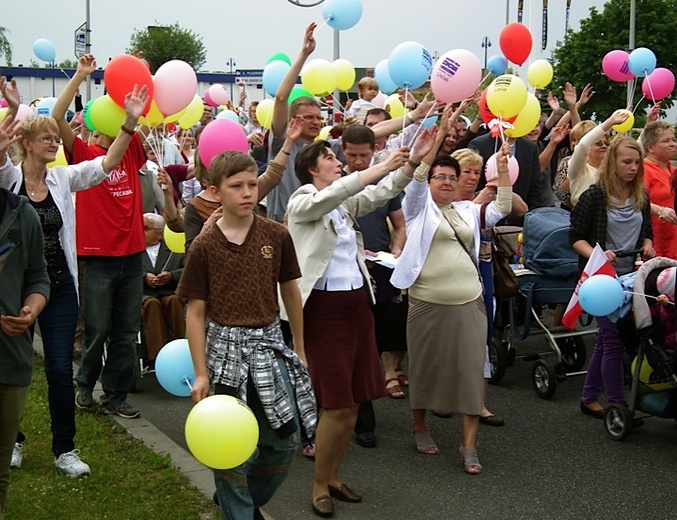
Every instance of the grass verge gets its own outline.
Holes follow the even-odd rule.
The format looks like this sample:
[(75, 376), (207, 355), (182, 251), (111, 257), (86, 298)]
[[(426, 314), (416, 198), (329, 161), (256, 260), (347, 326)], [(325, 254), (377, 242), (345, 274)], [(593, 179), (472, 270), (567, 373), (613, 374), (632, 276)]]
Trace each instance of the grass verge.
[(83, 479), (71, 479), (56, 472), (51, 447), (51, 435), (46, 383), (43, 360), (36, 356), (33, 379), (21, 427), (27, 438), (23, 448), (24, 460), (20, 470), (12, 470), (6, 512), (6, 520), (52, 520), (57, 519), (80, 520), (109, 519), (113, 520), (166, 518), (207, 520), (218, 519), (218, 514), (213, 503), (192, 486), (184, 475), (170, 465), (170, 457), (157, 455), (140, 441), (132, 437), (109, 417), (90, 413), (76, 414), (77, 433), (75, 443), (81, 451), (81, 458), (91, 466), (92, 475)]

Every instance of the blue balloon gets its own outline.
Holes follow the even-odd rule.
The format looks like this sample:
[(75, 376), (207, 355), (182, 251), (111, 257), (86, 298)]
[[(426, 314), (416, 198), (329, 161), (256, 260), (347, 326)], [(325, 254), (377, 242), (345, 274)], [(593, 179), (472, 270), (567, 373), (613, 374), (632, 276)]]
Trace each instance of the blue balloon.
[(339, 30), (347, 30), (357, 24), (361, 17), (362, 13), (362, 4), (361, 0), (326, 0), (323, 10), (323, 16), (324, 20), (328, 20), (327, 24), (334, 29)]
[(584, 311), (593, 316), (600, 317), (607, 316), (617, 310), (621, 305), (623, 301), (623, 289), (619, 281), (615, 277), (601, 274), (592, 276), (583, 282), (580, 287), (578, 293), (579, 302)]
[(241, 124), (241, 122), (238, 115), (233, 111), (228, 109), (220, 111), (216, 117), (216, 119), (227, 119), (239, 124)]
[(267, 64), (264, 70), (262, 80), (263, 86), (266, 93), (273, 97), (276, 96), (277, 91), (286, 74), (291, 68), (289, 64), (282, 60), (276, 60)]
[(385, 59), (378, 62), (374, 70), (374, 78), (378, 84), (380, 91), (386, 94), (389, 94), (397, 90), (397, 86), (391, 78), (389, 72), (388, 60)]
[(176, 339), (168, 343), (161, 349), (156, 358), (155, 365), (155, 371), (156, 377), (161, 386), (168, 392), (176, 396), (182, 397), (186, 397), (190, 396), (190, 387), (188, 383), (192, 386), (196, 378), (190, 353), (188, 342), (186, 339)]
[(38, 102), (35, 108), (35, 116), (51, 116), (53, 108), (57, 100), (56, 98), (52, 97), (46, 97)]
[(435, 125), (437, 121), (438, 117), (436, 116), (432, 116), (423, 120), (421, 124), (421, 129), (427, 129)]
[(33, 50), (37, 58), (43, 61), (48, 62), (55, 62), (56, 52), (54, 45), (49, 41), (45, 39), (39, 39), (34, 42), (33, 46)]
[(433, 64), (432, 56), (426, 48), (418, 42), (412, 41), (408, 41), (397, 45), (390, 55), (388, 62), (388, 69), (390, 76), (395, 84), (402, 88), (415, 89), (421, 86), (429, 79)]
[(501, 55), (495, 55), (487, 60), (487, 70), (491, 72), (493, 75), (498, 76), (503, 75), (507, 71), (508, 63), (506, 58)]
[(633, 75), (640, 77), (646, 77), (656, 69), (657, 61), (655, 54), (648, 48), (641, 47), (632, 51), (629, 56), (628, 66)]

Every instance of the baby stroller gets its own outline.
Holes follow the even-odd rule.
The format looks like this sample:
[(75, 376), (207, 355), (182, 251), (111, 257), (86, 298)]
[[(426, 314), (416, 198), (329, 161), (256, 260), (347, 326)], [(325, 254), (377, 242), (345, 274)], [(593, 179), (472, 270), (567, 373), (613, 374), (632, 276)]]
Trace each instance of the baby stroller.
[[(505, 355), (493, 356), (492, 362), (512, 364), (519, 357), (527, 361), (536, 361), (532, 370), (532, 382), (537, 395), (546, 400), (554, 395), (557, 384), (569, 375), (580, 375), (586, 360), (586, 349), (583, 336), (596, 334), (597, 328), (570, 331), (563, 326), (549, 327), (541, 320), (540, 311), (544, 306), (567, 305), (579, 279), (577, 263), (578, 257), (568, 242), (569, 213), (559, 208), (539, 208), (525, 215), (522, 246), (522, 265), (516, 266), (514, 270), (519, 284), (519, 294), (507, 302), (507, 324), (501, 327), (497, 324), (493, 350), (502, 349)], [(550, 351), (543, 353), (531, 353), (521, 356), (516, 356), (516, 342), (527, 339), (532, 334), (544, 335)], [(543, 358), (554, 354), (557, 360), (553, 363)]]
[(622, 441), (629, 435), (635, 420), (635, 412), (642, 412), (652, 416), (677, 419), (677, 357), (668, 354), (662, 346), (665, 338), (665, 332), (661, 323), (652, 319), (651, 306), (658, 305), (654, 298), (659, 294), (656, 285), (657, 276), (664, 269), (677, 266), (677, 261), (662, 257), (657, 257), (644, 263), (637, 272), (632, 299), (632, 319), (634, 323), (634, 333), (635, 345), (625, 345), (631, 359), (635, 355), (631, 368), (631, 381), (630, 394), (627, 408), (619, 404), (611, 404), (606, 409), (604, 417), (604, 425), (608, 436), (613, 440)]

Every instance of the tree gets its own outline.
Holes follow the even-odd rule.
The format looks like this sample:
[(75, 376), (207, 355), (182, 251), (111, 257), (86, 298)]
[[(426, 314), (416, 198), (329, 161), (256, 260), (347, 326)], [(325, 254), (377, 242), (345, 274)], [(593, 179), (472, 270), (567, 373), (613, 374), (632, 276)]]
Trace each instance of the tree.
[(0, 56), (4, 55), (6, 62), (7, 66), (12, 67), (12, 47), (7, 35), (10, 31), (4, 27), (0, 26)]
[[(579, 31), (568, 30), (563, 42), (559, 41), (553, 54), (555, 75), (551, 88), (553, 92), (562, 90), (565, 82), (569, 81), (580, 90), (588, 82), (594, 86), (595, 94), (592, 99), (583, 109), (583, 115), (589, 117), (594, 113), (598, 119), (605, 119), (616, 109), (625, 108), (627, 99), (627, 85), (613, 82), (602, 73), (602, 60), (607, 52), (617, 49), (628, 50), (630, 9), (628, 0), (609, 0), (599, 13), (595, 7), (590, 7), (590, 17), (581, 20)], [(674, 71), (677, 67), (677, 49), (674, 45), (674, 38), (677, 33), (677, 0), (643, 0), (636, 3), (636, 47), (649, 47), (657, 57), (658, 65)], [(642, 79), (638, 78), (632, 105), (636, 106), (642, 97), (641, 88)], [(674, 94), (662, 102), (663, 109), (670, 108), (674, 102)], [(647, 108), (646, 99), (638, 109), (639, 119), (643, 119), (643, 113)]]
[(66, 69), (76, 69), (77, 67), (77, 60), (65, 59), (57, 65), (59, 67), (57, 68)]
[(131, 37), (130, 45), (126, 52), (131, 53), (138, 51), (143, 52), (143, 58), (148, 61), (153, 73), (165, 62), (175, 59), (183, 60), (197, 70), (206, 62), (206, 50), (202, 42), (202, 37), (190, 30), (182, 29), (177, 22), (169, 26), (150, 26), (143, 30), (135, 30)]

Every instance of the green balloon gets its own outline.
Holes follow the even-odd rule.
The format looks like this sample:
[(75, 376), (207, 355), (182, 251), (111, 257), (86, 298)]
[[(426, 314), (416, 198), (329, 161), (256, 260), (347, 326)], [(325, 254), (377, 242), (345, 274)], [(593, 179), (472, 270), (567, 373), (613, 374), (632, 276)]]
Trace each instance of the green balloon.
[(291, 59), (284, 53), (278, 53), (269, 58), (268, 62), (266, 63), (270, 63), (274, 61), (283, 61), (290, 65), (291, 67)]
[(300, 97), (309, 97), (315, 99), (315, 96), (313, 95), (300, 85), (297, 84), (293, 87), (288, 99), (288, 103), (290, 104), (296, 99)]
[(92, 132), (97, 131), (92, 123), (90, 111), (91, 107), (95, 100), (89, 100), (83, 109), (83, 120), (87, 128)]

